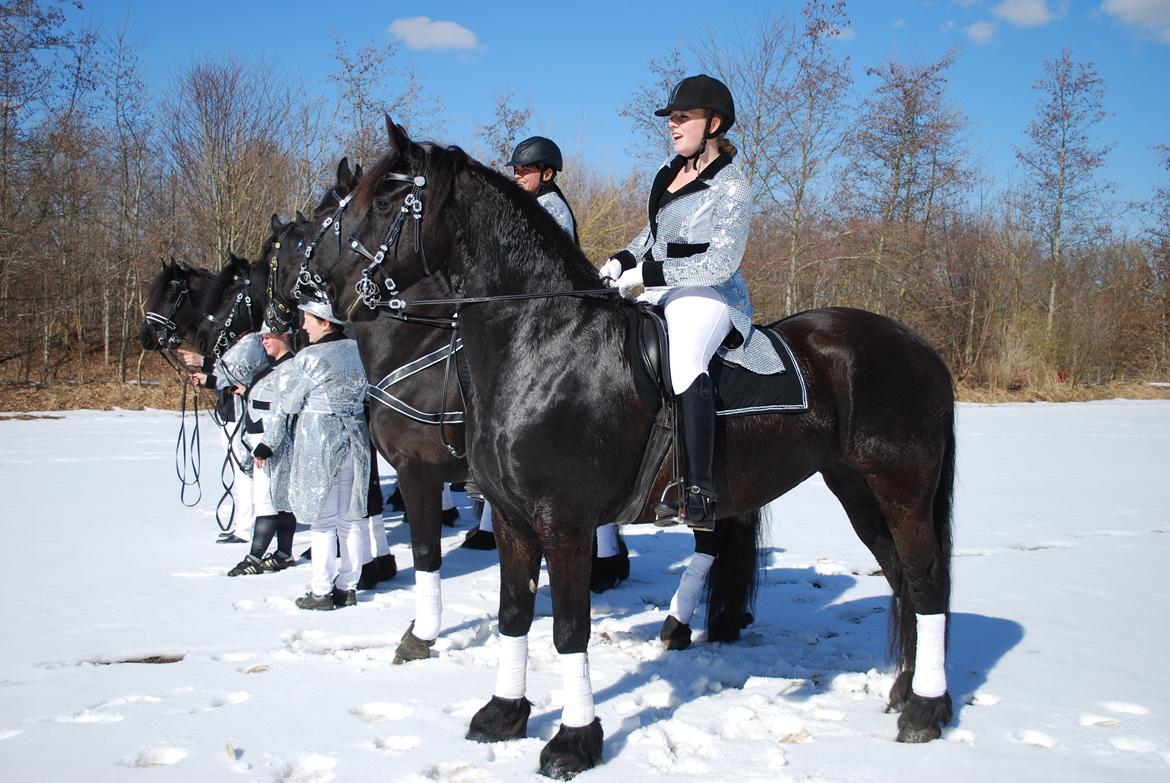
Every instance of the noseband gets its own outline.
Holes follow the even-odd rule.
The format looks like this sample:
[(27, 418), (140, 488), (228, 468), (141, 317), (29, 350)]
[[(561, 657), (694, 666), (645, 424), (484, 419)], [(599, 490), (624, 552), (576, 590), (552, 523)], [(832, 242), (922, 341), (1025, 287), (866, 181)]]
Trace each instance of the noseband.
[(190, 291), (187, 279), (183, 279), (179, 281), (181, 287), (171, 307), (169, 314), (165, 316), (151, 311), (146, 311), (145, 320), (153, 326), (159, 350), (169, 350), (178, 346), (183, 341), (177, 337), (178, 326), (173, 320), (184, 298), (189, 297)]
[[(352, 250), (371, 262), (362, 270), (361, 276), (355, 286), (355, 291), (368, 308), (388, 307), (394, 312), (406, 306), (398, 297), (399, 292), (395, 282), (382, 267), (386, 254), (397, 242), (408, 215), (414, 219), (415, 252), (421, 263), (424, 276), (430, 276), (431, 272), (426, 260), (421, 238), (421, 223), (424, 213), (422, 190), (427, 184), (425, 176), (387, 173), (383, 180), (406, 182), (412, 186), (394, 220), (389, 227), (376, 253), (372, 253), (353, 235), (347, 236), (347, 242)], [(371, 278), (374, 270), (380, 270), (388, 299), (381, 299), (382, 288)]]

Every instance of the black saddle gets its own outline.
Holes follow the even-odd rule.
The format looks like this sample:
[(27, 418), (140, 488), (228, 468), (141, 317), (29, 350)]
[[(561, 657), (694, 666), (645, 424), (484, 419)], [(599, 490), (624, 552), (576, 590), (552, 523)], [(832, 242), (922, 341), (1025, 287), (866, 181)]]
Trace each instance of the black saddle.
[[(769, 327), (757, 330), (771, 340), (785, 368), (784, 372), (773, 375), (759, 375), (715, 356), (708, 367), (716, 390), (716, 407), (718, 416), (733, 416), (754, 414), (804, 412), (808, 407), (808, 397), (803, 375), (788, 345), (778, 333)], [(673, 397), (669, 360), (669, 338), (664, 318), (657, 308), (645, 303), (638, 303), (627, 310), (630, 321), (628, 352), (637, 391), (644, 404), (652, 410)]]

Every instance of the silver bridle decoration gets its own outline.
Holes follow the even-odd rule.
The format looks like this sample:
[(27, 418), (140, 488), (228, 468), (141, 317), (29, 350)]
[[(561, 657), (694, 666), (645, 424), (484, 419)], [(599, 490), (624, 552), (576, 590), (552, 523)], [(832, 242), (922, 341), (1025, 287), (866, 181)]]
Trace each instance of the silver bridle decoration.
[(304, 255), (299, 268), (297, 278), (291, 293), (294, 300), (300, 299), (302, 287), (310, 290), (315, 298), (324, 300), (328, 298), (324, 286), (324, 282), (320, 276), (308, 269), (308, 262), (312, 257), (317, 246), (332, 227), (340, 248), (341, 219), (354, 195), (352, 192), (343, 198), (338, 196), (338, 206), (331, 215), (325, 218), (319, 230), (311, 242), (306, 246), (302, 241), (300, 248)]
[(388, 173), (383, 179), (410, 183), (412, 187), (394, 220), (388, 229), (376, 253), (372, 253), (353, 235), (348, 236), (347, 242), (352, 250), (371, 262), (362, 270), (361, 276), (355, 285), (355, 291), (367, 307), (371, 309), (386, 307), (394, 311), (405, 309), (406, 303), (397, 297), (399, 292), (395, 281), (382, 270), (388, 300), (381, 299), (382, 289), (372, 278), (373, 271), (381, 268), (388, 251), (397, 241), (408, 215), (414, 219), (416, 252), (422, 260), (424, 274), (429, 276), (430, 272), (425, 260), (421, 242), (421, 223), (424, 212), (422, 190), (427, 184), (426, 177), (419, 175), (407, 175)]

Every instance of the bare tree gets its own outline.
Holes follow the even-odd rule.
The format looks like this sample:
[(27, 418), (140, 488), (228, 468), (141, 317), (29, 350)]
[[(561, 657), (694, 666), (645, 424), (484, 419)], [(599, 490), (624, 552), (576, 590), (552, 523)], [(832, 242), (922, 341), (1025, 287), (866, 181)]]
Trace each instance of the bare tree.
[(223, 262), (231, 252), (244, 256), (261, 242), (274, 206), (281, 201), (288, 185), (281, 178), (289, 169), (282, 142), (290, 97), (287, 88), (272, 78), (271, 70), (229, 58), (192, 64), (181, 75), (164, 105), (165, 126), (163, 130), (173, 167), (180, 174), (175, 182), (189, 225), (188, 241), (194, 257), (208, 260), (211, 266)]
[(649, 168), (659, 166), (663, 159), (673, 154), (672, 142), (667, 133), (665, 121), (661, 118), (654, 116), (653, 112), (663, 107), (675, 85), (687, 75), (687, 64), (683, 58), (682, 51), (678, 46), (671, 48), (664, 56), (649, 60), (650, 81), (636, 88), (630, 98), (623, 106), (619, 114), (630, 120), (634, 127), (636, 141), (631, 150)]
[(1108, 116), (1103, 107), (1106, 86), (1091, 62), (1075, 63), (1066, 49), (1059, 57), (1044, 62), (1043, 74), (1032, 86), (1041, 95), (1036, 115), (1026, 128), (1027, 146), (1016, 149), (1016, 156), (1027, 172), (1034, 224), (1048, 249), (1049, 275), (1047, 305), (1046, 334), (1052, 337), (1058, 285), (1064, 270), (1067, 245), (1086, 226), (1087, 213), (1111, 186), (1099, 180), (1098, 174), (1112, 145), (1098, 144), (1093, 137), (1094, 127)]
[(335, 37), (335, 49), (332, 56), (339, 68), (329, 78), (339, 87), (338, 104), (333, 117), (346, 117), (350, 120), (342, 126), (342, 153), (347, 155), (355, 162), (369, 166), (380, 157), (385, 146), (384, 116), (388, 115), (419, 138), (438, 129), (442, 107), (439, 100), (426, 92), (412, 64), (400, 67), (395, 64), (397, 49), (393, 42), (378, 44), (371, 39), (355, 52), (350, 52), (341, 37)]
[(519, 136), (528, 124), (533, 112), (532, 107), (526, 103), (521, 105), (516, 105), (514, 93), (510, 92), (505, 93), (501, 92), (497, 94), (492, 123), (480, 125), (482, 145), (487, 150), (483, 161), (488, 165), (503, 171), (510, 157), (514, 144), (520, 140)]

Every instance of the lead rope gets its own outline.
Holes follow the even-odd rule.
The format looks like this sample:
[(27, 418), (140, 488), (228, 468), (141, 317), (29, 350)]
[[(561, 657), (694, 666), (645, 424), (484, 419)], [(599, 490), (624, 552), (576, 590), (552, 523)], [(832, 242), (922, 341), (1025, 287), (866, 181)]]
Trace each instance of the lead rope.
[[(183, 379), (180, 425), (175, 447), (175, 460), (176, 474), (180, 482), (180, 502), (187, 507), (194, 507), (200, 502), (202, 495), (200, 478), (201, 468), (201, 457), (198, 400), (199, 396), (196, 390), (191, 393), (193, 421), (190, 438), (188, 440), (186, 421), (188, 388), (191, 384), (189, 377)], [(190, 487), (195, 487), (197, 492), (195, 499), (189, 503), (186, 499), (187, 493)]]

